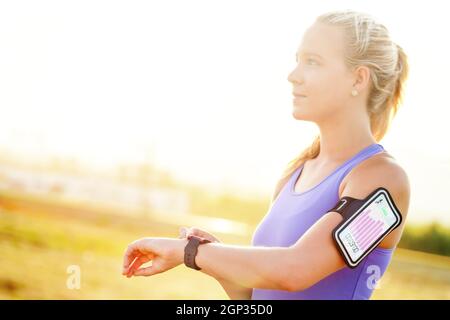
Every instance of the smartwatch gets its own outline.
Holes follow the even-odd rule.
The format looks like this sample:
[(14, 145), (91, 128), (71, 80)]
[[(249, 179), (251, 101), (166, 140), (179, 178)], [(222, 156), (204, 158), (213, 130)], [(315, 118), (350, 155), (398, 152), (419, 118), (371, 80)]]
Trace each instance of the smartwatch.
[(205, 238), (193, 235), (190, 235), (186, 238), (188, 239), (188, 243), (185, 247), (184, 252), (184, 264), (188, 267), (197, 270), (201, 270), (201, 268), (196, 265), (195, 262), (195, 258), (197, 254), (199, 244), (210, 243), (211, 241)]

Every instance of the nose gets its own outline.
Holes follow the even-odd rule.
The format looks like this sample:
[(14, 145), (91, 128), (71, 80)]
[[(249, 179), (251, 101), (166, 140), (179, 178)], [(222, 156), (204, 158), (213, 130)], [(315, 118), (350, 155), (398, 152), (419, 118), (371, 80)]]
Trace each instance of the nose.
[(293, 83), (294, 82), (293, 77), (293, 72), (289, 73), (289, 74), (287, 78), (287, 80), (291, 83)]
[(288, 81), (293, 84), (295, 83), (299, 84), (303, 82), (303, 78), (300, 71), (297, 69), (300, 69), (296, 67), (293, 71), (290, 72), (287, 78)]

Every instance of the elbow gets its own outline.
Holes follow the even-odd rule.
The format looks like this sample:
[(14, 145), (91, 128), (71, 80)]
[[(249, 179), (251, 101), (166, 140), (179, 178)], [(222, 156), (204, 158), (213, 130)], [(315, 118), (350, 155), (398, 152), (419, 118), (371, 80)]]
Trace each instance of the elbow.
[(293, 292), (306, 290), (316, 283), (316, 282), (312, 281), (310, 277), (306, 274), (302, 275), (296, 275), (291, 277), (284, 282), (284, 286), (283, 286), (285, 291)]
[(282, 284), (282, 290), (291, 292), (300, 291), (306, 290), (314, 284), (312, 280), (315, 276), (306, 270), (308, 270), (304, 263), (294, 256), (294, 259), (290, 260), (287, 265), (286, 271), (282, 273), (283, 278), (281, 282)]
[(318, 276), (316, 269), (308, 269), (306, 265), (301, 265), (301, 266), (297, 264), (297, 269), (292, 269), (288, 272), (286, 272), (286, 277), (284, 278), (283, 285), (284, 290), (289, 292), (302, 291), (308, 289), (315, 284), (321, 280)]
[(283, 284), (283, 290), (291, 292), (302, 291), (310, 287), (310, 285), (306, 283), (307, 282), (303, 279), (298, 278), (300, 277), (290, 277), (292, 278), (286, 280)]

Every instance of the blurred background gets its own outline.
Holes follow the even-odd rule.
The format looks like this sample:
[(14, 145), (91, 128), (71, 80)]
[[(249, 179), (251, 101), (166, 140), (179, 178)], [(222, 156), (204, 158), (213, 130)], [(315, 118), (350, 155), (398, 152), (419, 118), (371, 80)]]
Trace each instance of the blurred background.
[[(6, 1), (0, 3), (0, 238), (0, 299), (228, 299), (226, 293), (215, 279), (181, 266), (153, 277), (127, 279), (121, 275), (122, 254), (129, 242), (141, 237), (177, 237), (179, 226), (195, 226), (212, 232), (225, 243), (249, 245), (255, 228), (268, 211), (272, 192), (286, 164), (311, 142), (318, 130), (312, 123), (296, 121), (291, 114), (292, 88), (286, 77), (296, 64), (295, 54), (304, 31), (318, 15), (330, 10), (347, 8), (369, 12), (387, 26), (393, 39), (403, 47), (409, 57), (411, 71), (404, 103), (385, 138), (380, 142), (408, 172), (412, 189), (408, 222), (401, 241), (373, 299), (450, 299), (450, 208), (448, 202), (450, 182), (449, 111), (447, 76), (450, 71), (450, 45), (445, 39), (450, 26), (443, 1), (412, 2), (372, 1), (198, 1), (90, 1)], [(78, 283), (73, 281), (74, 270), (79, 270)]]

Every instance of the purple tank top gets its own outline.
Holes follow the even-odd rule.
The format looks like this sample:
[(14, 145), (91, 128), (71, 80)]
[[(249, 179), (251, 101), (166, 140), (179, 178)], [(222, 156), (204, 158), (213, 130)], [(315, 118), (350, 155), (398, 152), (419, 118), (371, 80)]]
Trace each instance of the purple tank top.
[[(294, 191), (294, 187), (301, 172), (303, 165), (296, 170), (282, 189), (271, 207), (257, 227), (252, 238), (252, 246), (269, 246), (287, 247), (292, 245), (317, 221), (333, 207), (339, 201), (339, 185), (352, 168), (364, 160), (376, 154), (385, 150), (381, 144), (375, 143), (363, 149), (346, 161), (327, 177), (314, 187), (299, 193)], [(252, 292), (252, 299), (281, 299), (285, 300), (298, 299), (334, 299), (338, 300), (347, 299), (369, 299), (376, 285), (376, 281), (380, 279), (388, 266), (395, 248), (387, 249), (377, 247), (367, 256), (361, 262), (355, 269), (345, 267), (326, 277), (305, 290), (295, 292), (254, 288)]]

